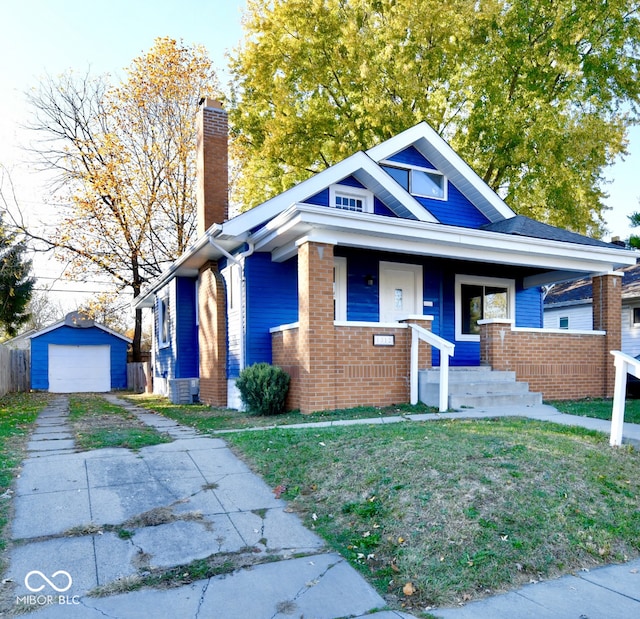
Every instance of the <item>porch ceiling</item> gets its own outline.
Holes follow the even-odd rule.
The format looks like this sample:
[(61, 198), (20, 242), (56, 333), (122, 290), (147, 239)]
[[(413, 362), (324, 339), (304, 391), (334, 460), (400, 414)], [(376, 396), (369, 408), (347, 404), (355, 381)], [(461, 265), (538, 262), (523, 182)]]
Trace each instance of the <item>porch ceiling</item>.
[(295, 255), (299, 244), (307, 240), (346, 246), (424, 256), (460, 259), (534, 268), (542, 272), (527, 279), (527, 285), (534, 286), (591, 273), (599, 273), (613, 270), (618, 267), (635, 263), (637, 255), (633, 252), (615, 247), (598, 247), (452, 226), (355, 213), (305, 204), (295, 204), (252, 235), (251, 239), (257, 251), (271, 251), (273, 261), (284, 261)]

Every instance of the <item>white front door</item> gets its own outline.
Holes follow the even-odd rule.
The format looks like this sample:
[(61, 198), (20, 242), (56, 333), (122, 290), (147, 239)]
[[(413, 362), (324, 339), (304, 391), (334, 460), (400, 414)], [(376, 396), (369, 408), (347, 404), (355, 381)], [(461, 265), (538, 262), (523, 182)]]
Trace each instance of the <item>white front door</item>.
[(406, 318), (410, 315), (422, 315), (423, 311), (422, 295), (423, 291), (422, 265), (387, 262), (380, 262), (380, 322), (394, 322)]

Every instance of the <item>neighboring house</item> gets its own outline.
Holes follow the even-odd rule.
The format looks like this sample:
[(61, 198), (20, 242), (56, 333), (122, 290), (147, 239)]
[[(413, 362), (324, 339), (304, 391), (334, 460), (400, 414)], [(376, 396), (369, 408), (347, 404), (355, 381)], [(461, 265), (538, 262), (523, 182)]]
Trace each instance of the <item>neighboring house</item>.
[[(574, 397), (565, 388), (607, 392), (610, 382), (604, 350), (616, 346), (616, 328), (608, 329), (608, 314), (602, 314), (601, 330), (584, 337), (540, 342), (543, 319), (542, 286), (569, 278), (607, 272), (636, 261), (632, 252), (516, 215), (425, 122), (411, 128), (365, 152), (359, 152), (252, 209), (228, 220), (227, 191), (227, 116), (218, 103), (206, 100), (199, 113), (199, 240), (134, 301), (134, 305), (154, 309), (154, 390), (166, 394), (172, 380), (200, 379), (200, 400), (218, 406), (239, 406), (235, 380), (243, 367), (262, 361), (278, 364), (292, 375), (288, 405), (306, 412), (361, 404), (382, 405), (409, 400), (414, 378), (412, 357), (423, 367), (438, 366), (450, 343), (455, 345), (452, 366), (490, 365), (496, 369), (514, 369), (519, 377), (543, 377), (533, 386), (547, 395)], [(615, 275), (597, 278), (599, 290), (615, 307)], [(414, 345), (413, 333), (425, 335), (417, 326), (431, 332), (430, 345)], [(589, 361), (565, 369), (569, 349)]]
[(30, 329), (12, 338), (2, 342), (2, 345), (7, 347), (7, 348), (19, 350), (29, 350), (30, 346), (30, 337), (37, 331), (34, 329)]
[[(553, 285), (545, 296), (544, 309), (544, 327), (550, 329), (564, 329), (568, 330), (585, 329), (590, 329), (593, 322), (593, 294), (591, 278), (581, 278), (575, 280)], [(635, 264), (619, 269), (622, 274), (621, 289), (622, 306), (621, 317), (621, 351), (632, 356), (640, 355), (640, 265)]]
[(44, 390), (56, 393), (87, 392), (107, 392), (113, 389), (127, 389), (127, 349), (132, 340), (102, 325), (97, 324), (78, 313), (74, 312), (69, 314), (61, 321), (39, 331), (31, 336), (31, 388), (35, 390)]

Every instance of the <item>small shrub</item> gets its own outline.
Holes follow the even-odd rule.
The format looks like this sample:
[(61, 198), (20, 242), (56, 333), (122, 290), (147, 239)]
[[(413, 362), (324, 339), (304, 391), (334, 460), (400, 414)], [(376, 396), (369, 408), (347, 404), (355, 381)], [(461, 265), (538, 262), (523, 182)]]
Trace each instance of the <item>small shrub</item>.
[(274, 415), (284, 412), (290, 377), (285, 371), (278, 367), (265, 363), (257, 363), (242, 370), (236, 382), (243, 402), (249, 413), (259, 415)]

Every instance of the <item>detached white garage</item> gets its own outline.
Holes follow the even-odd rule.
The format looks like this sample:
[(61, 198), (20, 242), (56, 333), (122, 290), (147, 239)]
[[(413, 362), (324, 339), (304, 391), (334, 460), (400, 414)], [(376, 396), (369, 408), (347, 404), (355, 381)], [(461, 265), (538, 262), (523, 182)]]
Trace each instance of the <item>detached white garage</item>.
[(58, 393), (89, 392), (107, 392), (113, 389), (125, 389), (127, 385), (126, 363), (127, 359), (127, 347), (132, 340), (75, 312), (68, 315), (65, 320), (33, 334), (31, 338), (31, 382), (32, 388)]

